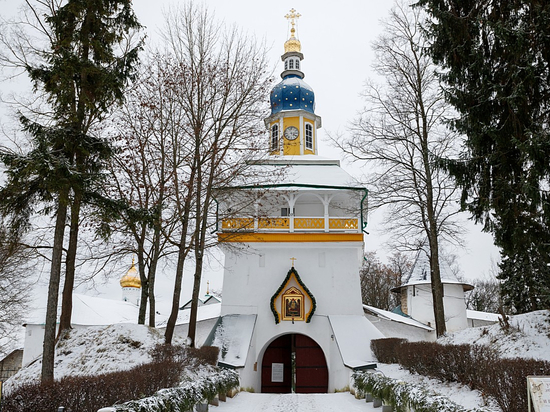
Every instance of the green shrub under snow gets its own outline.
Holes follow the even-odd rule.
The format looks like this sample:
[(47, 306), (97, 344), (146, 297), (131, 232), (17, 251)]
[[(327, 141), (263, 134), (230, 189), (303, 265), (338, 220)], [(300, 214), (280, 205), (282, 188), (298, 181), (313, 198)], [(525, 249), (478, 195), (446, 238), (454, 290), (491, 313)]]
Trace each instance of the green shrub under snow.
[(398, 380), (386, 377), (377, 373), (367, 372), (357, 372), (353, 375), (356, 389), (362, 393), (370, 393), (375, 397), (383, 400), (385, 404), (391, 405), (398, 412), (404, 412), (409, 410), (413, 410), (417, 412), (470, 412), (475, 411), (482, 412), (486, 409), (479, 409), (469, 410), (436, 393), (427, 391), (415, 385)]
[(160, 390), (152, 396), (138, 400), (127, 402), (121, 405), (114, 405), (116, 412), (185, 412), (193, 409), (195, 404), (205, 401), (209, 401), (215, 398), (218, 393), (226, 393), (239, 386), (238, 373), (234, 371), (222, 369), (218, 374), (205, 377), (197, 381), (185, 383), (180, 386), (172, 388)]

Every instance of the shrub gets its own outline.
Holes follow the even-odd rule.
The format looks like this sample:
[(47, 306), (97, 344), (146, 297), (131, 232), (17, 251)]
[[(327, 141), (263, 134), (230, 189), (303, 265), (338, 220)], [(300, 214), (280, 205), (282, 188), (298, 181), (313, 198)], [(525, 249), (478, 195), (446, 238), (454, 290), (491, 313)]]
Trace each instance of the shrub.
[(371, 341), (371, 348), (378, 361), (384, 363), (397, 363), (396, 351), (398, 346), (407, 341), (406, 339), (398, 338), (387, 338), (383, 339), (376, 339)]
[(154, 362), (141, 365), (127, 371), (116, 372), (94, 376), (72, 377), (65, 377), (57, 381), (44, 384), (25, 384), (13, 391), (2, 399), (2, 412), (19, 412), (56, 411), (59, 406), (64, 406), (67, 412), (94, 412), (107, 405), (122, 403), (152, 395), (163, 388), (175, 387), (180, 384), (185, 367), (195, 367), (201, 364), (211, 364), (217, 360), (218, 348), (189, 349), (182, 346), (157, 345), (150, 354)]
[(525, 359), (503, 359), (498, 357), (493, 350), (485, 346), (464, 344), (460, 345), (443, 345), (433, 342), (413, 342), (399, 341), (395, 339), (380, 339), (372, 341), (371, 347), (381, 363), (397, 363), (411, 372), (448, 382), (457, 382), (467, 385), (472, 389), (478, 389), (486, 395), (492, 396), (502, 409), (509, 412), (518, 412), (527, 410), (527, 396), (526, 391), (519, 388), (526, 388), (526, 377), (530, 375), (550, 374), (550, 362)]
[[(371, 372), (355, 372), (353, 376), (356, 388), (363, 393), (370, 393), (375, 397), (382, 399), (387, 404), (392, 405), (396, 412), (404, 412), (409, 410), (413, 410), (417, 412), (469, 412), (467, 409), (434, 392), (430, 392), (418, 386), (395, 379), (390, 378)], [(483, 409), (476, 409), (473, 411), (483, 411)]]

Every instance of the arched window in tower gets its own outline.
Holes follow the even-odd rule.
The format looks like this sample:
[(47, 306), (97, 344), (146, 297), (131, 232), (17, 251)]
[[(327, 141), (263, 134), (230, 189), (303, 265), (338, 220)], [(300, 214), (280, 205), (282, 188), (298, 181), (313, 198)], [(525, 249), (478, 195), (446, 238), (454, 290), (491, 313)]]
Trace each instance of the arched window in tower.
[(284, 64), (284, 69), (287, 70), (288, 70), (288, 60), (286, 60)]
[(279, 129), (278, 124), (274, 124), (271, 128), (271, 150), (276, 150), (278, 149), (279, 141)]
[(306, 149), (308, 149), (313, 150), (313, 129), (311, 124), (307, 123), (306, 122), (305, 129), (305, 145)]
[(294, 68), (294, 59), (290, 59), (288, 60), (289, 66), (289, 70), (295, 69)]
[(300, 68), (300, 61), (301, 60), (297, 59), (295, 61), (295, 67), (298, 71)]

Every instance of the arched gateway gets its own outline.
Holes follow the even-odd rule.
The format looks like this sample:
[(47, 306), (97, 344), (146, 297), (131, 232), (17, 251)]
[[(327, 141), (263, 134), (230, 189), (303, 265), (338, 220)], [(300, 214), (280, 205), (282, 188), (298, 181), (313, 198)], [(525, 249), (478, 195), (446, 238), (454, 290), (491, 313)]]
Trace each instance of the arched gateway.
[(262, 361), (262, 380), (261, 393), (328, 393), (328, 370), (325, 356), (321, 348), (314, 340), (303, 334), (287, 334), (277, 338), (271, 342), (264, 353)]

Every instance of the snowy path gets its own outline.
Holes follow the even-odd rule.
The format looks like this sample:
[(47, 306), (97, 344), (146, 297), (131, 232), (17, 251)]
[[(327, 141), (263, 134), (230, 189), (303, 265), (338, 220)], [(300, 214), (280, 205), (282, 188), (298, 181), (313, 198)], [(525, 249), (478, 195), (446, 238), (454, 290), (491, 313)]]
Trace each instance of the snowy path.
[(374, 409), (372, 403), (368, 403), (364, 400), (357, 400), (354, 396), (349, 393), (321, 394), (256, 394), (245, 392), (240, 392), (237, 396), (231, 399), (229, 397), (226, 402), (221, 402), (219, 407), (210, 406), (209, 411), (214, 412), (288, 412), (292, 411), (309, 412), (353, 412), (380, 411), (380, 408)]

